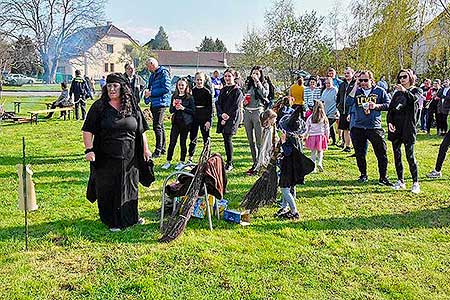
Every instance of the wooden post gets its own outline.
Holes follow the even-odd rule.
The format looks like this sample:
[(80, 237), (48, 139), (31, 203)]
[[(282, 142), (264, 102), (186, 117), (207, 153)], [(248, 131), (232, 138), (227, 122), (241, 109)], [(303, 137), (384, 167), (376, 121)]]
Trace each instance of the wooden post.
[(24, 213), (25, 223), (25, 250), (28, 251), (28, 236), (29, 238), (28, 231), (28, 221), (27, 192), (27, 186), (26, 182), (27, 178), (26, 173), (27, 175), (26, 168), (26, 151), (25, 153), (26, 146), (25, 141), (25, 137), (23, 137), (23, 158), (22, 162), (23, 166), (22, 176), (23, 182), (23, 191), (24, 207), (25, 215)]

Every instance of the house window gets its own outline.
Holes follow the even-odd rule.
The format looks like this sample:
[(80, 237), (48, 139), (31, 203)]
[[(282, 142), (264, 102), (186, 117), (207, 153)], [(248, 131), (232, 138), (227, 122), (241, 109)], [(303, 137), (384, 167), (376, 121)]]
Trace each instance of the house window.
[(113, 49), (113, 45), (111, 44), (107, 44), (107, 52), (109, 53), (113, 53), (114, 52)]
[(114, 72), (114, 63), (110, 63), (110, 72)]
[(107, 63), (105, 63), (104, 66), (104, 71), (107, 72), (109, 71), (108, 66), (109, 68), (109, 64)]

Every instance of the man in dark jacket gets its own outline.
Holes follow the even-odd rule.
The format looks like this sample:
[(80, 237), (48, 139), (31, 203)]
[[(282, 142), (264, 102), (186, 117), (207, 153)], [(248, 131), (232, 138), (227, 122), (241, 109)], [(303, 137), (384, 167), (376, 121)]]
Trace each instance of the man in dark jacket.
[(356, 84), (347, 98), (346, 103), (349, 107), (351, 135), (355, 151), (357, 163), (360, 172), (360, 176), (357, 182), (368, 182), (366, 157), (368, 140), (371, 143), (378, 161), (379, 176), (380, 174), (379, 183), (382, 185), (392, 186), (387, 177), (387, 167), (388, 163), (387, 154), (387, 147), (384, 138), (384, 131), (381, 125), (381, 111), (387, 111), (390, 101), (385, 90), (375, 85), (373, 79), (373, 75), (371, 71), (361, 71), (358, 80), (360, 87)]
[(81, 119), (84, 120), (86, 116), (86, 100), (89, 96), (93, 101), (93, 98), (89, 87), (88, 82), (85, 81), (81, 75), (81, 71), (76, 69), (75, 73), (75, 77), (72, 81), (69, 93), (69, 98), (74, 97), (75, 111), (75, 116), (78, 121), (79, 119), (79, 108), (81, 108), (82, 115)]
[(151, 110), (153, 117), (153, 129), (155, 133), (156, 140), (156, 144), (153, 156), (155, 159), (165, 153), (166, 146), (166, 142), (164, 126), (164, 115), (166, 107), (170, 106), (171, 96), (170, 90), (171, 82), (169, 71), (165, 68), (159, 65), (158, 61), (154, 57), (147, 60), (147, 68), (152, 73), (150, 76), (148, 86), (144, 93), (144, 100), (146, 104), (151, 103)]
[(135, 69), (133, 64), (131, 63), (126, 63), (125, 66), (125, 74), (124, 72), (125, 77), (129, 80), (129, 86), (133, 94), (135, 100), (137, 104), (139, 104), (142, 94), (146, 84), (143, 78), (137, 74), (135, 73)]
[(356, 82), (353, 77), (354, 73), (353, 68), (347, 67), (344, 72), (345, 79), (339, 86), (336, 101), (336, 105), (339, 112), (339, 123), (338, 128), (342, 133), (344, 143), (343, 145), (344, 147), (343, 152), (350, 152), (351, 150), (350, 146), (351, 142), (350, 133), (350, 124), (347, 119), (348, 115), (348, 107), (346, 104), (346, 99), (350, 92), (354, 87)]

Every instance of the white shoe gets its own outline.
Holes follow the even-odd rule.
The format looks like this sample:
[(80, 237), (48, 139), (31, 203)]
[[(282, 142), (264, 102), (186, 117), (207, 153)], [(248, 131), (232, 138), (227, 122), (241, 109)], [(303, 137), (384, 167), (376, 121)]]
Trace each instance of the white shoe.
[(438, 178), (442, 177), (442, 173), (440, 170), (439, 172), (435, 170), (434, 170), (428, 174), (427, 175), (428, 178)]
[(391, 187), (395, 190), (401, 190), (406, 189), (406, 186), (404, 182), (400, 180), (399, 180)]
[(185, 164), (185, 163), (180, 161), (180, 163), (179, 161), (175, 167), (176, 170), (182, 170), (184, 168)]
[(170, 168), (171, 167), (171, 163), (169, 161), (165, 163), (162, 167), (162, 169), (166, 170)]
[(420, 193), (420, 187), (419, 182), (414, 182), (412, 186), (411, 191), (412, 193), (416, 194)]
[(108, 229), (112, 232), (118, 232), (122, 230), (119, 228), (110, 228)]

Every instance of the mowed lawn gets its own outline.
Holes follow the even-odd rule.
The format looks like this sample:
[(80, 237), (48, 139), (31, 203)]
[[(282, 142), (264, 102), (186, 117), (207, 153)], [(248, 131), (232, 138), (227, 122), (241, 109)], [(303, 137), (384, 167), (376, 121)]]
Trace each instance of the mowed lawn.
[[(80, 121), (62, 121), (55, 117), (35, 125), (25, 124), (20, 125), (0, 124), (0, 299), (450, 299), (450, 161), (444, 164), (444, 177), (431, 181), (424, 176), (433, 168), (441, 138), (420, 134), (416, 149), (422, 193), (414, 196), (409, 190), (399, 192), (377, 185), (378, 174), (374, 155), (370, 146), (368, 155), (369, 181), (366, 185), (355, 183), (358, 175), (355, 159), (349, 157), (334, 146), (325, 153), (324, 172), (310, 175), (306, 179), (306, 185), (297, 187), (297, 203), (302, 217), (297, 221), (282, 221), (273, 217), (276, 207), (263, 208), (252, 216), (251, 225), (247, 227), (214, 220), (214, 231), (209, 231), (206, 220), (191, 219), (182, 237), (169, 245), (156, 242), (160, 236), (158, 214), (163, 179), (173, 170), (164, 171), (160, 168), (166, 158), (155, 160), (157, 180), (150, 188), (140, 188), (139, 211), (148, 223), (116, 233), (109, 232), (99, 220), (96, 204), (90, 203), (84, 198), (88, 176), (88, 164), (84, 160)], [(17, 190), (18, 182), (16, 164), (21, 162), (21, 137), (26, 136), (28, 159), (33, 171), (39, 209), (29, 214), (30, 234), (30, 251), (24, 252), (23, 213), (17, 209)], [(243, 127), (234, 139), (236, 168), (229, 175), (227, 198), (231, 208), (237, 209), (241, 200), (257, 178), (243, 175), (252, 163)], [(214, 133), (212, 137), (213, 152), (224, 153), (221, 137)], [(391, 147), (388, 142), (390, 179), (396, 179)], [(411, 187), (410, 175), (405, 161), (407, 187)], [(153, 148), (154, 135), (151, 130), (148, 135)], [(177, 148), (175, 160), (180, 156)]]

